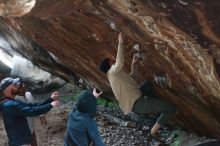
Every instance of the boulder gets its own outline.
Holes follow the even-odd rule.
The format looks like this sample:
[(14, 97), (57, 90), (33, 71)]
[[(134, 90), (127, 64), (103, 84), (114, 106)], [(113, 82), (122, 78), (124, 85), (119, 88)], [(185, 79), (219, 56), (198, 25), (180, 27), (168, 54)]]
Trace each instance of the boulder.
[(31, 12), (24, 16), (19, 18), (7, 17), (1, 18), (0, 25), (1, 36), (4, 37), (13, 49), (45, 70), (59, 76), (65, 80), (74, 83), (78, 83), (79, 78), (83, 78), (90, 86), (96, 86), (107, 92), (111, 91), (110, 87), (105, 75), (98, 70), (99, 63), (104, 57), (115, 56), (117, 51), (117, 36), (119, 32), (125, 33), (128, 38), (128, 43), (126, 43), (126, 58), (124, 70), (129, 72), (132, 54), (134, 53), (134, 45), (139, 44), (139, 50), (143, 53), (144, 59), (141, 64), (140, 81), (148, 80), (152, 80), (155, 74), (165, 74), (171, 78), (172, 87), (167, 89), (158, 87), (156, 89), (159, 96), (174, 104), (178, 108), (178, 113), (175, 119), (175, 123), (187, 129), (195, 131), (200, 134), (220, 138), (220, 84), (219, 80), (220, 70), (220, 28), (219, 30), (220, 21), (218, 12), (220, 8), (220, 4), (218, 0), (207, 1), (203, 0), (198, 1), (180, 0), (164, 1), (166, 0), (125, 0), (121, 1), (109, 0), (67, 0), (63, 1), (57, 0), (38, 0)]

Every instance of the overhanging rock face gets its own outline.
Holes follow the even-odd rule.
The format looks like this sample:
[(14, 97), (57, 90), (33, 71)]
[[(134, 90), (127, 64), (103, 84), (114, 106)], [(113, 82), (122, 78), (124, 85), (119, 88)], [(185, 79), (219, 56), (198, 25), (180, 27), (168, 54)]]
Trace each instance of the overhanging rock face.
[(105, 75), (99, 72), (98, 65), (102, 58), (108, 56), (116, 56), (117, 41), (117, 37), (119, 30), (123, 32), (130, 38), (129, 42), (126, 46), (126, 55), (125, 70), (129, 72), (132, 53), (134, 52), (132, 48), (134, 44), (140, 44), (140, 48), (145, 57), (141, 65), (141, 81), (153, 79), (153, 75), (160, 73), (166, 74), (171, 78), (172, 84), (172, 88), (168, 89), (156, 88), (159, 95), (177, 106), (179, 112), (174, 121), (184, 127), (199, 133), (220, 138), (220, 85), (219, 80), (220, 70), (219, 66), (220, 62), (220, 27), (220, 15), (217, 13), (220, 8), (220, 2), (217, 0), (209, 1), (201, 0), (191, 1), (175, 0), (167, 2), (166, 0), (123, 0), (119, 1), (113, 0), (68, 0), (64, 1), (56, 0), (38, 0), (33, 10), (26, 16), (19, 18), (2, 18), (0, 25), (1, 34), (11, 45), (14, 50), (22, 54), (43, 68), (72, 82), (81, 77), (85, 79), (89, 84), (97, 86), (106, 91), (110, 91), (109, 85)]

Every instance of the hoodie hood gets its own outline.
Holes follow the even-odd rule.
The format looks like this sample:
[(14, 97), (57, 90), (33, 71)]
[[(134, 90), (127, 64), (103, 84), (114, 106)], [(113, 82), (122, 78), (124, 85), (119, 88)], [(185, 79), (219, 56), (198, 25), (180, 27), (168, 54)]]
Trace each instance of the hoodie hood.
[(84, 91), (83, 91), (79, 94), (81, 95), (78, 95), (76, 106), (79, 111), (83, 113), (89, 113), (89, 115), (94, 117), (96, 112), (97, 101), (93, 94), (90, 91), (86, 90)]

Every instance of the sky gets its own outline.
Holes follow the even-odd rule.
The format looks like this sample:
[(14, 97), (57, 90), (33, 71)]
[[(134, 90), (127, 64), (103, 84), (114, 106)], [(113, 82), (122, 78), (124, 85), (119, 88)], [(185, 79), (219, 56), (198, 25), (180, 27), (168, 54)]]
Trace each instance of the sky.
[(4, 51), (0, 49), (0, 60), (4, 63), (11, 68), (13, 67), (12, 59), (13, 58), (5, 53), (4, 52)]

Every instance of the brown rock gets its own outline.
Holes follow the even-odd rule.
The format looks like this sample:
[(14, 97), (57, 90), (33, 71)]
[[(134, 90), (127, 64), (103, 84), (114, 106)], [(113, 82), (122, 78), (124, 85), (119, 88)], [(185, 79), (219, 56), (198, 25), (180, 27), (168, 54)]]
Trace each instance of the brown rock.
[(220, 28), (219, 30), (220, 20), (217, 12), (220, 8), (220, 4), (217, 0), (211, 1), (184, 1), (176, 0), (163, 2), (158, 0), (144, 1), (139, 0), (135, 1), (131, 0), (124, 1), (102, 0), (68, 0), (64, 1), (56, 0), (38, 0), (32, 12), (21, 18), (1, 18), (0, 25), (0, 30), (1, 34), (10, 44), (15, 51), (20, 53), (27, 58), (31, 60), (42, 68), (71, 82), (77, 82), (79, 78), (83, 78), (90, 86), (96, 86), (109, 93), (112, 93), (105, 75), (98, 70), (99, 63), (104, 56), (116, 56), (117, 40), (118, 30), (122, 31), (130, 38), (126, 47), (126, 59), (124, 69), (128, 72), (130, 67), (133, 45), (137, 43), (141, 46), (140, 51), (144, 53), (145, 57), (141, 67), (141, 81), (147, 80), (152, 80), (154, 74), (161, 73), (168, 74), (172, 83), (172, 88), (165, 89), (157, 88), (158, 95), (176, 105), (178, 113), (174, 121), (181, 126), (197, 132), (198, 133), (220, 138), (220, 86), (219, 77), (220, 73), (219, 64)]

